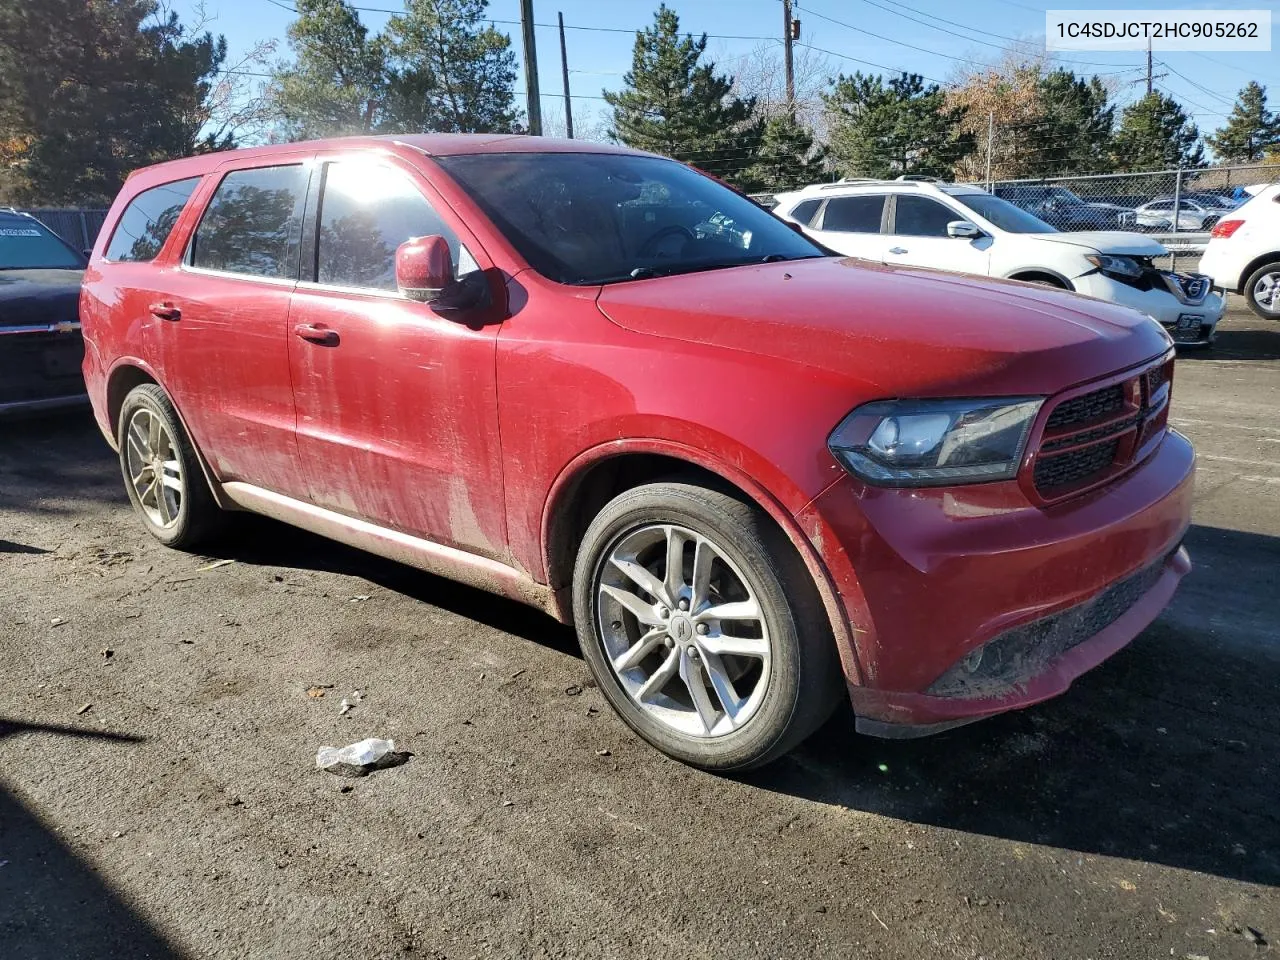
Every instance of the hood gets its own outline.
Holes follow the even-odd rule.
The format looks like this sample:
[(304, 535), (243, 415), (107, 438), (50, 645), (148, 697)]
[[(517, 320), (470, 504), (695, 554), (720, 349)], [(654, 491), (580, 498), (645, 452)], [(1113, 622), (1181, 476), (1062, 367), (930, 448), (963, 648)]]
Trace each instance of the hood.
[(1020, 238), (1033, 241), (1073, 245), (1100, 253), (1148, 257), (1166, 256), (1169, 252), (1162, 243), (1149, 236), (1127, 231), (1072, 231), (1046, 234), (1021, 234)]
[(0, 269), (0, 326), (19, 326), (78, 322), (78, 305), (83, 269), (34, 269), (8, 270)]
[(1122, 369), (1165, 353), (1171, 342), (1158, 325), (1136, 311), (1049, 288), (855, 260), (831, 258), (757, 265), (603, 286), (597, 305), (614, 323), (637, 332), (775, 357), (860, 382), (870, 391), (867, 397), (922, 396), (1042, 395)]

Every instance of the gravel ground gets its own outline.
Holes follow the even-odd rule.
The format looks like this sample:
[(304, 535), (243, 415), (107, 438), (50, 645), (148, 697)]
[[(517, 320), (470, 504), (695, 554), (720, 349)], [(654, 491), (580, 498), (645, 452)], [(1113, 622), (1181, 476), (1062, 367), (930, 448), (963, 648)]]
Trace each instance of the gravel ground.
[[(1214, 352), (1186, 355), (1175, 380), (1174, 419), (1202, 454), (1191, 548), (1197, 567), (1166, 614), (1131, 646), (1052, 703), (919, 742), (883, 742), (856, 736), (844, 711), (799, 752), (752, 776), (722, 779), (667, 761), (628, 732), (591, 684), (571, 633), (538, 613), (257, 518), (241, 518), (214, 558), (174, 553), (150, 541), (130, 514), (113, 457), (85, 414), (0, 427), (0, 953), (4, 958), (263, 957), (567, 957), (1180, 958), (1269, 957), (1280, 940), (1280, 590), (1280, 330), (1234, 309)], [(387, 736), (415, 755), (408, 764), (352, 782), (313, 770), (316, 748)], [(339, 702), (359, 688), (365, 698), (342, 716)]]

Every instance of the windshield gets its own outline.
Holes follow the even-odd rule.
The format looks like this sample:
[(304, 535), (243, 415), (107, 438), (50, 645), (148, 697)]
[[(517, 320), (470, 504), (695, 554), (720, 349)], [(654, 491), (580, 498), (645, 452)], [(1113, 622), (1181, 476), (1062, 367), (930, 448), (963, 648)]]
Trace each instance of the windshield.
[(952, 194), (951, 198), (972, 210), (1000, 229), (1010, 233), (1029, 234), (1038, 234), (1058, 232), (1056, 229), (1025, 210), (1001, 198), (987, 194)]
[(37, 221), (25, 218), (17, 219), (0, 219), (0, 269), (82, 269), (85, 265), (80, 256)]
[(822, 249), (749, 200), (681, 163), (656, 157), (582, 153), (497, 153), (438, 157), (437, 162), (463, 187), (534, 269), (551, 280), (585, 286), (762, 262), (825, 256)]

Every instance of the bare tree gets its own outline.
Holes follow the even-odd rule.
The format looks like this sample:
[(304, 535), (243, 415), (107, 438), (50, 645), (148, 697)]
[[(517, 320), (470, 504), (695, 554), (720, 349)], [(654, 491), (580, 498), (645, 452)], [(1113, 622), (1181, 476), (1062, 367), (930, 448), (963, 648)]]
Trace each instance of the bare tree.
[[(779, 116), (787, 111), (784, 59), (781, 43), (764, 42), (738, 58), (725, 60), (725, 68), (734, 78), (732, 95), (744, 98), (755, 96), (758, 113), (766, 118)], [(814, 132), (816, 140), (825, 141), (826, 135), (822, 95), (829, 87), (838, 70), (827, 56), (804, 46), (796, 46), (794, 64), (797, 121)]]

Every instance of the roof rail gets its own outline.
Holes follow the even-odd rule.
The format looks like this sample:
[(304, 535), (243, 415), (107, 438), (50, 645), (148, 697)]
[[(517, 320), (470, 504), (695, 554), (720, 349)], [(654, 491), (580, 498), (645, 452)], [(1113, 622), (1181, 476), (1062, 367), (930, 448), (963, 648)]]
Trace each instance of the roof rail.
[(895, 181), (902, 182), (917, 182), (936, 183), (945, 182), (940, 178), (926, 175), (912, 174), (905, 174), (897, 177)]

